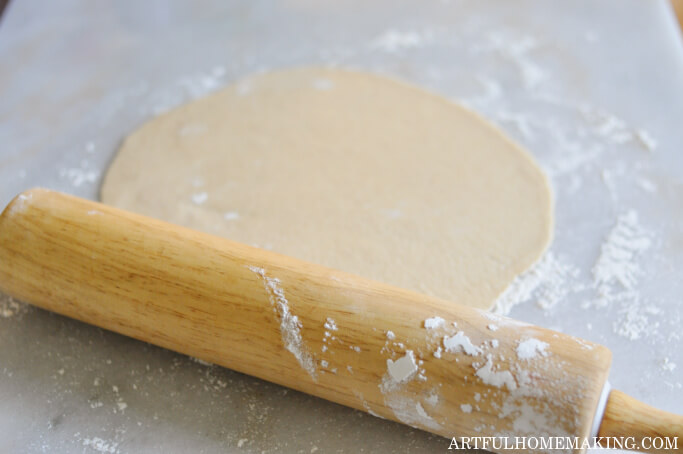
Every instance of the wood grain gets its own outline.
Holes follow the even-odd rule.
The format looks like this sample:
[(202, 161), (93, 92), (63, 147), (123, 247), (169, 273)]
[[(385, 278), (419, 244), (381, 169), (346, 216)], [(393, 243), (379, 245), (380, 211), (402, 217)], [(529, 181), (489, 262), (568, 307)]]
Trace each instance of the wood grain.
[[(661, 453), (665, 452), (672, 453), (683, 453), (683, 417), (662, 411), (647, 405), (617, 390), (612, 390), (609, 396), (606, 408), (598, 434), (599, 437), (614, 437), (640, 447), (639, 452)], [(676, 436), (676, 449), (656, 449), (656, 446), (667, 446), (665, 445), (657, 445), (653, 437), (669, 437), (673, 440)], [(627, 445), (624, 449), (630, 449)]]
[(679, 25), (681, 28), (681, 33), (683, 33), (683, 0), (671, 0), (671, 3), (676, 17), (677, 17)]
[[(320, 397), (448, 437), (519, 435), (560, 435), (587, 437), (612, 357), (606, 347), (467, 307), (383, 284), (52, 191), (34, 189), (18, 196), (0, 216), (0, 289), (29, 303), (117, 332)], [(471, 353), (444, 350), (444, 338), (460, 332), (467, 336), (475, 350)], [(549, 345), (529, 360), (520, 360), (516, 350), (520, 342), (531, 337)], [(409, 371), (404, 382), (397, 383), (387, 369), (396, 361), (409, 362), (413, 354), (417, 370)], [(436, 329), (425, 329), (424, 320), (438, 315), (446, 321)], [(507, 384), (495, 382), (508, 374)]]

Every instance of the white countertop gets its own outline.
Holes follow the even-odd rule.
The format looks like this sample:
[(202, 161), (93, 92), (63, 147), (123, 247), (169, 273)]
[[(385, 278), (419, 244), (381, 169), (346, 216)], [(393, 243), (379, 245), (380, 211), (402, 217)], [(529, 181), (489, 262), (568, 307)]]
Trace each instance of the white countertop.
[[(211, 91), (252, 72), (295, 65), (332, 64), (381, 72), (402, 78), (465, 103), (501, 127), (530, 150), (550, 174), (556, 197), (556, 234), (550, 257), (518, 285), (511, 316), (604, 344), (614, 352), (611, 385), (654, 406), (683, 413), (683, 354), (681, 350), (683, 243), (683, 44), (666, 1), (438, 1), (317, 2), (309, 0), (234, 2), (211, 1), (113, 2), (14, 0), (0, 22), (0, 206), (17, 193), (35, 185), (96, 199), (102, 174), (124, 136), (154, 114)], [(205, 452), (446, 452), (448, 440), (292, 391), (12, 301), (0, 296), (0, 452)]]

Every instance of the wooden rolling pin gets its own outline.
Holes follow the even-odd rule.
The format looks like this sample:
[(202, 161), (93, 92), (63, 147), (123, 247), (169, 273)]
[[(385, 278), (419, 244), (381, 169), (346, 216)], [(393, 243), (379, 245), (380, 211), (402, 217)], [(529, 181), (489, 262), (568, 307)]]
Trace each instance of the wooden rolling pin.
[[(634, 437), (628, 449), (657, 451), (644, 437), (683, 435), (683, 418), (647, 407), (617, 391), (609, 392), (606, 383), (612, 353), (603, 346), (486, 312), (398, 288), (56, 192), (36, 188), (16, 196), (0, 216), (0, 290), (34, 305), (113, 331), (380, 416), (451, 438), (524, 436), (535, 437)], [(531, 442), (526, 446), (514, 445), (518, 452), (542, 450)], [(565, 451), (582, 452), (587, 445), (565, 446)], [(668, 452), (683, 452), (683, 440), (678, 440), (677, 449)], [(502, 446), (488, 445), (490, 450), (500, 450)]]

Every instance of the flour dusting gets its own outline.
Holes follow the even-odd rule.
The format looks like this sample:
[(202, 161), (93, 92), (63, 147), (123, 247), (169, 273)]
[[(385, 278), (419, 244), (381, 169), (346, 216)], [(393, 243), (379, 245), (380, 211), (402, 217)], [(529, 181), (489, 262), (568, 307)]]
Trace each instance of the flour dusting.
[(83, 160), (78, 167), (66, 168), (61, 168), (59, 171), (59, 177), (69, 181), (73, 187), (80, 187), (85, 184), (92, 184), (96, 183), (100, 175), (99, 170), (90, 169), (88, 161)]
[(549, 309), (553, 307), (570, 293), (582, 289), (573, 282), (580, 272), (576, 267), (559, 259), (551, 252), (547, 252), (541, 260), (514, 280), (496, 301), (493, 311), (498, 314), (506, 315), (518, 304), (529, 301), (534, 301), (536, 305), (544, 309)]
[(518, 359), (527, 360), (537, 357), (537, 355), (543, 356), (547, 356), (549, 354), (546, 350), (549, 344), (534, 338), (530, 338), (519, 342), (519, 343), (516, 349)]
[(5, 318), (11, 318), (17, 316), (21, 316), (26, 313), (29, 309), (29, 305), (15, 300), (15, 299), (8, 295), (0, 294), (0, 317)]
[(427, 329), (435, 329), (445, 324), (445, 320), (440, 317), (436, 316), (424, 320), (424, 328)]
[[(384, 404), (390, 408), (398, 420), (413, 427), (421, 427), (436, 430), (440, 429), (440, 425), (428, 414), (420, 402), (410, 393), (403, 392), (406, 384), (416, 378), (423, 380), (427, 380), (418, 366), (421, 361), (417, 361), (413, 350), (407, 350), (404, 356), (396, 360), (387, 359), (387, 371), (379, 385), (380, 390), (384, 396)], [(434, 397), (433, 403), (438, 402), (438, 397)]]
[(446, 352), (454, 353), (462, 351), (471, 356), (476, 356), (483, 352), (479, 347), (474, 346), (468, 336), (465, 335), (463, 331), (459, 331), (453, 336), (445, 336), (443, 339), (443, 345)]
[(208, 193), (206, 192), (199, 192), (201, 193), (196, 193), (191, 196), (191, 198), (192, 202), (196, 205), (201, 205), (207, 201), (208, 197)]
[(83, 447), (88, 447), (97, 452), (111, 454), (115, 454), (119, 452), (117, 443), (97, 437), (91, 438), (86, 438), (82, 440)]
[(425, 410), (421, 403), (409, 397), (393, 393), (385, 397), (385, 404), (391, 409), (398, 420), (412, 427), (425, 427), (434, 430), (438, 430), (442, 428)]
[(422, 31), (401, 31), (390, 29), (381, 34), (371, 41), (370, 48), (390, 53), (397, 53), (402, 50), (422, 47), (433, 40), (433, 34), (430, 30)]
[(604, 307), (614, 301), (622, 298), (633, 292), (639, 276), (643, 273), (637, 259), (652, 246), (651, 234), (640, 225), (638, 214), (635, 210), (631, 210), (618, 217), (616, 224), (610, 232), (601, 247), (600, 254), (592, 270), (594, 283), (598, 293), (598, 298), (595, 303), (599, 307)]
[(506, 370), (502, 371), (498, 370), (494, 370), (493, 358), (491, 354), (487, 354), (485, 364), (477, 369), (475, 375), (481, 379), (486, 384), (500, 388), (506, 386), (511, 391), (517, 389), (517, 384), (514, 377), (510, 371)]
[(637, 294), (627, 293), (621, 294), (622, 298), (619, 301), (621, 306), (617, 311), (617, 316), (613, 324), (613, 331), (620, 336), (630, 340), (637, 340), (652, 334), (656, 332), (659, 327), (659, 322), (651, 320), (652, 318), (661, 314), (661, 310), (657, 307), (651, 304), (643, 304)]
[(271, 304), (278, 315), (280, 319), (280, 329), (282, 338), (285, 348), (293, 354), (304, 370), (306, 370), (314, 381), (317, 381), (317, 376), (315, 362), (305, 345), (301, 333), (302, 324), (298, 318), (290, 312), (289, 303), (280, 284), (280, 279), (267, 276), (265, 270), (261, 268), (253, 266), (248, 266), (249, 269), (261, 277), (264, 282), (264, 286), (268, 294)]
[(661, 366), (662, 370), (669, 372), (673, 372), (676, 368), (678, 366), (667, 357), (665, 357), (661, 363)]

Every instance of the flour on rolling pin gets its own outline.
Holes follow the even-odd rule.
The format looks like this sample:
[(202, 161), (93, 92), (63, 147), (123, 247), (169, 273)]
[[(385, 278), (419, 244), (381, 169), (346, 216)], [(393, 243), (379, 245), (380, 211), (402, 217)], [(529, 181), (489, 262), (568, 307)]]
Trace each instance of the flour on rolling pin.
[[(463, 330), (457, 330), (458, 323), (449, 324), (442, 317), (436, 316), (423, 320), (423, 326), (426, 331), (425, 341), (436, 349), (431, 352), (438, 359), (445, 355), (443, 360), (458, 361), (460, 355), (484, 358), (472, 363), (472, 378), (494, 388), (507, 389), (506, 396), (499, 406), (498, 414), (500, 418), (514, 417), (513, 429), (520, 433), (557, 434), (558, 416), (550, 409), (540, 409), (525, 401), (529, 397), (540, 397), (544, 391), (534, 386), (532, 378), (540, 370), (561, 369), (562, 365), (552, 361), (550, 344), (524, 334), (514, 322), (512, 328), (520, 337), (513, 352), (506, 357), (499, 351), (500, 343), (497, 339), (491, 339), (476, 346)], [(439, 424), (429, 415), (429, 408), (438, 405), (441, 384), (434, 384), (433, 390), (428, 399), (397, 393), (406, 383), (417, 378), (419, 372), (428, 380), (425, 372), (420, 372), (419, 361), (413, 350), (406, 350), (403, 355), (394, 360), (387, 359), (387, 371), (379, 386), (385, 396), (387, 405), (393, 409), (396, 417), (406, 424), (431, 427)], [(470, 401), (459, 406), (463, 414), (472, 414), (481, 410), (481, 405), (489, 399), (499, 397), (494, 390), (483, 393), (474, 391)], [(501, 326), (488, 322), (487, 330), (494, 332), (504, 328), (507, 320), (487, 313), (484, 318), (497, 320)], [(434, 336), (434, 330), (440, 330), (440, 335)], [(561, 380), (555, 384), (562, 386)], [(424, 403), (430, 403), (426, 408)], [(484, 426), (478, 426), (481, 431)]]
[[(440, 315), (423, 320), (426, 346), (431, 344), (434, 349), (431, 353), (438, 358), (447, 355), (443, 360), (459, 361), (459, 355), (483, 358), (472, 363), (472, 377), (493, 388), (507, 389), (508, 393), (501, 405), (499, 418), (515, 415), (514, 429), (531, 433), (556, 433), (557, 417), (552, 411), (545, 412), (526, 403), (525, 398), (529, 396), (538, 396), (540, 391), (532, 385), (531, 375), (537, 369), (558, 368), (557, 364), (537, 362), (551, 355), (549, 344), (533, 337), (524, 337), (518, 341), (513, 355), (506, 357), (498, 351), (500, 343), (494, 338), (477, 345), (458, 326), (457, 322), (448, 323)], [(437, 430), (442, 428), (430, 414), (431, 408), (438, 406), (441, 384), (435, 382), (427, 396), (421, 397), (408, 392), (406, 385), (414, 380), (430, 381), (426, 371), (420, 366), (425, 362), (395, 336), (394, 331), (388, 330), (386, 334), (386, 343), (382, 351), (392, 356), (386, 359), (386, 371), (378, 386), (384, 398), (385, 405), (391, 409), (395, 418), (409, 425)], [(351, 375), (353, 370), (350, 364), (337, 364), (325, 359), (316, 360), (306, 347), (301, 334), (302, 324), (290, 311), (289, 304), (279, 279), (268, 276), (265, 269), (249, 265), (250, 271), (256, 273), (263, 282), (279, 322), (283, 345), (297, 360), (301, 366), (317, 382), (316, 361), (325, 370), (336, 374), (340, 366)], [(471, 414), (480, 410), (483, 402), (498, 397), (494, 391), (472, 393), (470, 402), (460, 404), (459, 408), (463, 414)], [(340, 329), (333, 317), (327, 317), (323, 323), (324, 333), (321, 354), (330, 351), (334, 341), (340, 342), (335, 335)], [(360, 391), (355, 391), (364, 409), (376, 415)], [(495, 319), (504, 329), (506, 320), (493, 314), (484, 314), (484, 319)], [(487, 321), (486, 330), (496, 332), (502, 328)], [(513, 329), (517, 328), (518, 323), (512, 323)], [(523, 368), (522, 363), (531, 363)], [(507, 370), (503, 365), (509, 365)]]
[[(30, 192), (32, 197), (16, 198), (17, 208), (6, 209), (0, 221), (0, 289), (36, 305), (93, 324), (346, 405), (445, 436), (519, 436), (588, 437), (595, 432), (596, 409), (607, 397), (605, 385), (611, 358), (607, 348), (476, 309), (415, 293), (291, 258), (69, 196), (39, 189)], [(136, 279), (131, 279), (130, 266), (93, 266), (94, 261), (123, 264), (134, 261)], [(120, 412), (127, 408), (125, 401), (116, 401)], [(604, 412), (608, 421), (614, 421), (615, 412)], [(32, 252), (26, 255), (27, 238)], [(619, 430), (618, 422), (607, 426)], [(91, 304), (96, 291), (97, 304)]]
[(317, 379), (317, 374), (315, 362), (304, 342), (301, 335), (301, 330), (302, 326), (297, 316), (292, 314), (289, 307), (289, 303), (285, 296), (283, 289), (281, 288), (279, 279), (267, 276), (265, 269), (252, 266), (247, 267), (259, 276), (263, 281), (265, 289), (268, 294), (273, 309), (279, 318), (280, 324), (280, 331), (285, 348), (292, 353), (299, 363), (308, 373), (315, 382)]

